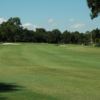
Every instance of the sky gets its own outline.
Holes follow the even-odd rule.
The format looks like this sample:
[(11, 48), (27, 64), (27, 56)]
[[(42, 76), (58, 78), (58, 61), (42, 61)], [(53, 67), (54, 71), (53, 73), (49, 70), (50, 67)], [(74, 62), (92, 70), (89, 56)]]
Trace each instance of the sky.
[(58, 30), (62, 31), (62, 32), (66, 30), (71, 31), (75, 31), (84, 32), (92, 30), (96, 28), (100, 28), (100, 17), (97, 18), (93, 20), (91, 20), (90, 15), (90, 11), (88, 7), (87, 8), (87, 4), (86, 0), (0, 0), (0, 23), (4, 22), (2, 21), (6, 21), (11, 17), (20, 17), (23, 27), (30, 29), (41, 28), (45, 28), (47, 30), (60, 29)]

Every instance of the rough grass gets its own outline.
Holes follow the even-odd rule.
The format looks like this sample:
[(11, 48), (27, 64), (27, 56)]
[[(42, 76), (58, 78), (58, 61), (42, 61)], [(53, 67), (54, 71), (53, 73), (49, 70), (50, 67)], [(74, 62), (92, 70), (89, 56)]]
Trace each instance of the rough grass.
[(0, 92), (0, 96), (1, 100), (100, 100), (100, 48), (82, 46), (70, 45), (59, 46), (48, 44), (22, 44), (20, 45), (0, 45), (0, 83), (9, 84), (16, 84), (16, 86), (21, 87), (16, 91)]

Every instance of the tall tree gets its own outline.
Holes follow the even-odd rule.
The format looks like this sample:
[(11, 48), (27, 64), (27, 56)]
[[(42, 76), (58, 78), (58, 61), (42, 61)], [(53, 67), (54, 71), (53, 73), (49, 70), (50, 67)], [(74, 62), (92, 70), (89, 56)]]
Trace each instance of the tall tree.
[(71, 33), (66, 30), (66, 32), (65, 30), (61, 36), (61, 42), (64, 43), (71, 43)]
[(2, 41), (7, 42), (16, 42), (17, 39), (18, 41), (19, 33), (22, 33), (19, 31), (23, 28), (21, 28), (21, 23), (20, 18), (16, 17), (15, 17), (13, 18), (8, 19), (8, 21), (7, 22), (3, 22), (0, 26), (0, 33), (2, 37)]
[(47, 39), (47, 34), (45, 29), (43, 28), (37, 28), (36, 31), (36, 38), (37, 42), (42, 42), (40, 43), (45, 42), (47, 41), (46, 37)]
[(13, 24), (17, 26), (20, 26), (21, 24), (20, 18), (18, 17), (11, 18), (13, 17), (9, 18), (7, 22)]

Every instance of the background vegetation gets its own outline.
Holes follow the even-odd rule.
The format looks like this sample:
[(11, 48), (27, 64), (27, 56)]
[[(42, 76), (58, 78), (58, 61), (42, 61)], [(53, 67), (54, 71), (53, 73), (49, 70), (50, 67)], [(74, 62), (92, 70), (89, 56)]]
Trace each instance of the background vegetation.
[(87, 45), (93, 43), (98, 45), (99, 43), (100, 45), (100, 30), (98, 28), (93, 30), (94, 31), (88, 31), (85, 33), (81, 33), (77, 31), (73, 32), (70, 32), (66, 30), (67, 31), (61, 32), (60, 30), (56, 29), (55, 29), (51, 31), (46, 31), (45, 29), (41, 28), (37, 28), (36, 31), (26, 29), (22, 27), (20, 19), (21, 18), (15, 17), (13, 18), (8, 19), (8, 21), (4, 22), (1, 24), (0, 25), (0, 42), (27, 42), (42, 43), (52, 43), (59, 44), (57, 43), (66, 44), (83, 44)]

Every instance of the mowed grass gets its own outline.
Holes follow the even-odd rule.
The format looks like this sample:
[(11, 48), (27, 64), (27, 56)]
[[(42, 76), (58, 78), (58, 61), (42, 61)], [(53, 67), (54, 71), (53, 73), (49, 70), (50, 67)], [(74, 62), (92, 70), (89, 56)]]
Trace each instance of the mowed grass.
[(0, 100), (52, 100), (100, 100), (100, 48), (75, 45), (62, 45), (56, 46), (58, 45), (44, 44), (22, 44), (20, 45), (0, 45), (0, 83), (6, 83), (15, 84), (20, 87), (17, 91), (0, 92)]

